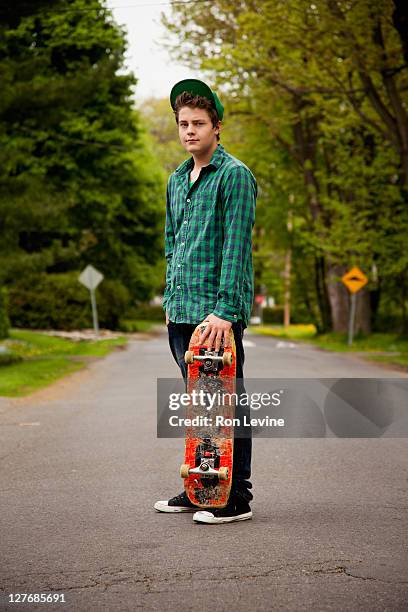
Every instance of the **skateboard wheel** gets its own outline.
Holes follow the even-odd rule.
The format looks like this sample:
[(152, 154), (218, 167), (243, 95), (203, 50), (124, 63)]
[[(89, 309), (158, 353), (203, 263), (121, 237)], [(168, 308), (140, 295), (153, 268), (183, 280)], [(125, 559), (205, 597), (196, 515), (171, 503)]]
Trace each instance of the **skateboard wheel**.
[(227, 366), (231, 366), (233, 361), (233, 358), (232, 353), (228, 352), (227, 352), (222, 355), (223, 365)]
[(188, 478), (189, 476), (189, 465), (187, 464), (182, 464), (180, 468), (180, 474), (181, 478)]
[(226, 467), (220, 467), (218, 471), (218, 476), (219, 480), (227, 480), (228, 478), (228, 468)]
[(185, 356), (184, 359), (186, 364), (192, 364), (194, 361), (194, 352), (189, 350), (185, 352)]

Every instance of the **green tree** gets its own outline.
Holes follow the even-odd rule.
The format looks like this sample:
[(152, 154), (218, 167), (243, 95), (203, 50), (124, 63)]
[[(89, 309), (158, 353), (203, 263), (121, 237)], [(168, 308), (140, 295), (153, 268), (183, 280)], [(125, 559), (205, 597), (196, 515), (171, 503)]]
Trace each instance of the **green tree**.
[(161, 166), (165, 171), (168, 176), (170, 174), (188, 157), (178, 138), (178, 131), (175, 117), (168, 98), (163, 99), (150, 98), (139, 104), (139, 109), (146, 128), (149, 132), (154, 142), (154, 152)]
[(134, 76), (124, 71), (125, 35), (101, 0), (59, 0), (55, 2), (28, 2), (18, 0), (0, 11), (0, 77), (3, 85), (0, 103), (0, 215), (3, 229), (0, 250), (1, 281), (11, 285), (17, 277), (42, 273), (63, 274), (81, 269), (88, 263), (95, 265), (109, 278), (116, 278), (129, 290), (133, 300), (147, 300), (162, 284), (162, 238), (164, 177), (151, 148), (148, 136), (141, 126), (138, 113), (133, 110), (132, 89), (136, 82)]
[(0, 339), (8, 338), (10, 324), (9, 319), (7, 313), (7, 295), (4, 287), (0, 287)]
[(163, 21), (178, 38), (178, 44), (173, 46), (174, 55), (206, 73), (228, 97), (230, 116), (237, 116), (246, 128), (246, 136), (240, 148), (245, 160), (258, 155), (270, 171), (257, 174), (269, 202), (261, 221), (276, 235), (273, 240), (259, 232), (257, 250), (268, 240), (273, 249), (283, 248), (289, 239), (283, 228), (289, 201), (293, 195), (294, 231), (290, 239), (294, 244), (296, 281), (302, 271), (303, 287), (314, 286), (313, 302), (309, 300), (311, 313), (317, 303), (319, 329), (345, 330), (348, 316), (348, 296), (339, 279), (348, 266), (358, 263), (369, 273), (376, 266), (379, 282), (372, 277), (368, 292), (363, 293), (357, 325), (364, 331), (370, 331), (372, 302), (378, 309), (379, 287), (390, 286), (391, 279), (398, 277), (401, 290), (401, 302), (405, 305), (408, 262), (402, 246), (407, 229), (406, 200), (406, 151), (407, 135), (406, 105), (407, 73), (404, 69), (402, 17), (391, 0), (372, 2), (361, 0), (351, 3), (340, 0), (321, 0), (311, 3), (304, 0), (279, 1), (273, 0), (233, 2), (229, 0), (217, 0), (210, 5), (173, 5), (171, 18)]

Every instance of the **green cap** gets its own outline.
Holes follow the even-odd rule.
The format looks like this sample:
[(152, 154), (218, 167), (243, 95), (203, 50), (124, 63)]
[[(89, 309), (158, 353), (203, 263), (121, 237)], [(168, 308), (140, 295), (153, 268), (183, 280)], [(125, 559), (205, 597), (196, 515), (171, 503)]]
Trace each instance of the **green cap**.
[(217, 112), (220, 122), (223, 118), (224, 108), (219, 99), (216, 93), (211, 90), (204, 82), (196, 79), (185, 79), (173, 85), (170, 95), (170, 100), (173, 110), (175, 110), (175, 102), (177, 97), (182, 93), (186, 91), (206, 98), (213, 104)]

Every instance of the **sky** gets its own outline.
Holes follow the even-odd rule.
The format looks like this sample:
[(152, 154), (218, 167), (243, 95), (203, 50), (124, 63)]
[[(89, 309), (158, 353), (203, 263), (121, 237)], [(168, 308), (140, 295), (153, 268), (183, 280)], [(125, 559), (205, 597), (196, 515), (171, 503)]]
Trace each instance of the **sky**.
[(138, 80), (135, 98), (137, 104), (149, 97), (168, 97), (172, 86), (182, 78), (197, 77), (189, 68), (177, 64), (170, 59), (169, 55), (159, 44), (160, 38), (166, 38), (166, 30), (160, 23), (160, 16), (161, 12), (169, 13), (169, 2), (165, 0), (107, 0), (107, 6), (111, 8), (116, 22), (120, 25), (124, 25), (127, 32), (128, 48), (126, 60), (126, 66), (134, 73)]

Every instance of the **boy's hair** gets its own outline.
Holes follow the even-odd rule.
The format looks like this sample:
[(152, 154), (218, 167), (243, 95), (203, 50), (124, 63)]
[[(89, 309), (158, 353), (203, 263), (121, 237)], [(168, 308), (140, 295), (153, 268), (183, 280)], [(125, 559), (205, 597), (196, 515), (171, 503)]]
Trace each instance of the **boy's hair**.
[[(215, 108), (208, 99), (202, 96), (192, 94), (192, 93), (186, 91), (176, 97), (175, 104), (175, 108), (174, 112), (177, 125), (178, 124), (179, 116), (179, 112), (181, 108), (186, 106), (190, 107), (195, 108), (205, 109), (208, 113), (210, 117), (213, 127), (217, 126), (219, 122), (218, 114)], [(221, 140), (218, 133), (216, 136), (217, 141)]]

